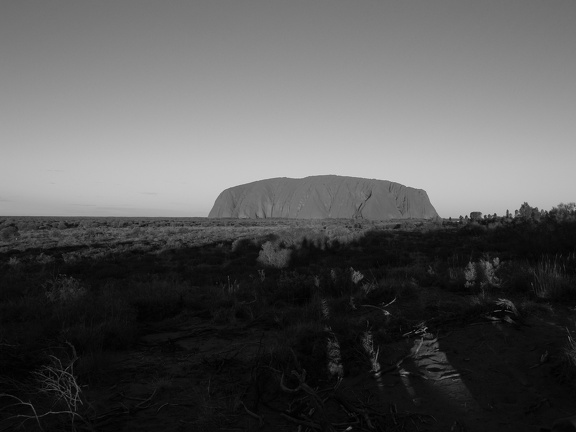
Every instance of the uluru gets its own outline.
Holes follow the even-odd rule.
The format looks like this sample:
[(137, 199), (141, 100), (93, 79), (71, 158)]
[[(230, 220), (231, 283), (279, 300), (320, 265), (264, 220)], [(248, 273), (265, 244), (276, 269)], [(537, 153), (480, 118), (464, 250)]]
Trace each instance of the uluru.
[(439, 217), (432, 205), (425, 190), (412, 188), (392, 181), (333, 175), (321, 175), (297, 179), (284, 177), (261, 180), (228, 188), (221, 192), (209, 214), (209, 218), (284, 218), (305, 219), (358, 218), (376, 220), (419, 218), (428, 219)]

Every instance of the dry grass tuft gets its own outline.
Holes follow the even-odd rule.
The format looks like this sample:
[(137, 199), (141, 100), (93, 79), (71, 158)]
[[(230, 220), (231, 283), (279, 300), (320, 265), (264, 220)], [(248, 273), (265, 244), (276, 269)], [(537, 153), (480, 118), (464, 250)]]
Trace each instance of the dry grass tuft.
[(545, 257), (541, 258), (535, 267), (531, 269), (531, 273), (533, 280), (531, 284), (532, 289), (537, 298), (546, 299), (553, 299), (557, 300), (575, 296), (576, 292), (576, 288), (573, 277), (567, 273), (567, 265), (570, 261), (570, 257), (565, 259), (561, 256)]
[(74, 371), (74, 364), (78, 359), (75, 348), (68, 343), (73, 357), (64, 361), (53, 355), (49, 355), (50, 363), (42, 366), (32, 373), (32, 380), (27, 384), (18, 385), (21, 393), (26, 394), (29, 400), (25, 400), (23, 395), (19, 395), (4, 393), (0, 393), (0, 398), (14, 401), (1, 409), (7, 414), (6, 418), (0, 425), (6, 424), (7, 430), (29, 430), (31, 420), (39, 430), (47, 430), (68, 429), (72, 431), (77, 431), (77, 421), (87, 424), (86, 420), (81, 413), (84, 403), (82, 399), (82, 391)]

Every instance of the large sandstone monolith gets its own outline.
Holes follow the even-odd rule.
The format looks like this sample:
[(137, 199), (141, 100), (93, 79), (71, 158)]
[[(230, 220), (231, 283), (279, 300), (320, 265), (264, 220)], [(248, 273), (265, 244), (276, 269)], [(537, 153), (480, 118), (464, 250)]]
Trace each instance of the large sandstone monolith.
[(220, 193), (209, 214), (209, 218), (286, 218), (309, 219), (338, 218), (361, 218), (373, 220), (416, 218), (428, 219), (438, 217), (437, 213), (424, 190), (411, 188), (390, 181), (331, 175), (323, 175), (299, 179), (287, 178), (274, 178), (250, 183), (229, 188)]

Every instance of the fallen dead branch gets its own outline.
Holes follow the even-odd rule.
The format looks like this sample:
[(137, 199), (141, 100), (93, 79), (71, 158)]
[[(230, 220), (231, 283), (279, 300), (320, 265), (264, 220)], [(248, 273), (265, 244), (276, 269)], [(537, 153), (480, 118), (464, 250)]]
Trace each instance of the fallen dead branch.
[(312, 421), (298, 418), (284, 412), (280, 414), (284, 418), (298, 425), (318, 430), (322, 430), (322, 427), (318, 424)]
[[(27, 401), (15, 395), (4, 393), (0, 394), (0, 398), (11, 398), (15, 403), (2, 407), (3, 411), (13, 407), (19, 407), (31, 410), (31, 414), (21, 413), (10, 415), (4, 419), (8, 422), (20, 419), (20, 427), (30, 420), (35, 420), (40, 430), (44, 430), (42, 419), (58, 417), (65, 417), (69, 421), (71, 430), (76, 430), (75, 421), (79, 420), (89, 426), (88, 422), (79, 412), (82, 405), (82, 391), (76, 379), (74, 372), (74, 365), (78, 358), (75, 348), (71, 343), (65, 342), (71, 348), (72, 356), (64, 365), (60, 358), (50, 355), (50, 364), (44, 365), (32, 373), (35, 384), (26, 391), (33, 400)], [(48, 402), (50, 408), (45, 407)]]
[(248, 409), (245, 404), (241, 401), (238, 403), (240, 403), (248, 415), (249, 415), (255, 418), (259, 421), (259, 425), (261, 428), (264, 424), (264, 421), (263, 416), (261, 416)]

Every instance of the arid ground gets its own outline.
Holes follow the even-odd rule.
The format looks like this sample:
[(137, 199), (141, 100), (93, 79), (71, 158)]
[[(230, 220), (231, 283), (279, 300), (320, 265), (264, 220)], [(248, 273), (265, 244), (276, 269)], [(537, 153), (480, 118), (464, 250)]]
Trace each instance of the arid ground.
[(576, 329), (576, 224), (573, 220), (492, 218), (475, 221), (422, 221), (280, 220), (3, 218), (0, 227), (0, 430), (157, 431), (533, 431), (549, 428), (555, 419), (576, 414), (576, 346), (572, 338)]

